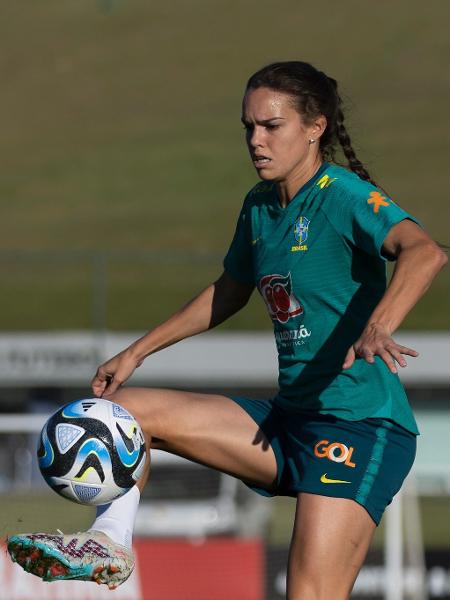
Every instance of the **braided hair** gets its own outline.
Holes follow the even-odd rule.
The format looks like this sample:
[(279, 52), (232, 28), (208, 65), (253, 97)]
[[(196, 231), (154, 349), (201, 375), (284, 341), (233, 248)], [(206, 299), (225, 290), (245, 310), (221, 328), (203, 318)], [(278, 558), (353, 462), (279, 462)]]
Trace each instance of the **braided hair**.
[(336, 80), (315, 68), (311, 64), (300, 61), (287, 61), (269, 64), (251, 76), (247, 83), (246, 90), (265, 87), (289, 94), (293, 99), (296, 109), (307, 122), (311, 122), (320, 115), (324, 115), (327, 120), (327, 126), (320, 139), (320, 149), (323, 159), (336, 163), (336, 143), (340, 144), (342, 151), (348, 162), (348, 167), (362, 179), (376, 185), (366, 168), (357, 157), (352, 145), (350, 137), (344, 124), (344, 114)]

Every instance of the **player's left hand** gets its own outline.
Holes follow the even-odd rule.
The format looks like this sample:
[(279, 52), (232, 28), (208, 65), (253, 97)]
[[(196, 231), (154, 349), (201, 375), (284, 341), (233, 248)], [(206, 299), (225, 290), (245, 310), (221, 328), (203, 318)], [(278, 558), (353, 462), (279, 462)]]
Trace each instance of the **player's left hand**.
[(419, 354), (416, 350), (401, 345), (395, 342), (386, 328), (378, 324), (372, 323), (365, 328), (360, 337), (349, 349), (346, 355), (343, 365), (343, 369), (349, 369), (357, 358), (361, 358), (371, 364), (375, 362), (375, 356), (379, 355), (386, 364), (391, 372), (395, 374), (398, 372), (396, 363), (403, 368), (408, 365), (403, 355), (408, 355), (416, 358)]
[(135, 357), (131, 347), (129, 347), (99, 366), (95, 375), (91, 383), (92, 392), (99, 398), (108, 396), (116, 392), (121, 385), (127, 380), (138, 367), (142, 364), (143, 360)]

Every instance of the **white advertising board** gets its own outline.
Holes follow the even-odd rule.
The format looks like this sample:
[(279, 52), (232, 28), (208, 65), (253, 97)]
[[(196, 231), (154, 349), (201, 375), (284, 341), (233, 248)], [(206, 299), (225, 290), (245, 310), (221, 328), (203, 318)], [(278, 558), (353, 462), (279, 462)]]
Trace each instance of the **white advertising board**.
[[(277, 378), (277, 360), (275, 343), (271, 332), (222, 333), (210, 332), (187, 339), (148, 358), (134, 374), (130, 383), (153, 385), (224, 385), (228, 387), (275, 387)], [(0, 386), (27, 385), (88, 385), (98, 365), (124, 348), (142, 334), (137, 332), (96, 334), (91, 332), (76, 332), (66, 331), (51, 333), (18, 333), (0, 334)], [(408, 367), (400, 370), (400, 376), (405, 383), (419, 385), (450, 385), (450, 332), (425, 333), (421, 332), (405, 332), (394, 336), (398, 342), (418, 350), (421, 355), (417, 358), (408, 358)]]

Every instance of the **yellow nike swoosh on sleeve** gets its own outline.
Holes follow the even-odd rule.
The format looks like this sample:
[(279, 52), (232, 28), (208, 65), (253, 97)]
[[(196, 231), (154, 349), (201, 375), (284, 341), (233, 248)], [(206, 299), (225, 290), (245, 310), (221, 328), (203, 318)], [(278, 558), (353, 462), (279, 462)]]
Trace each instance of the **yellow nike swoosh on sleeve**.
[(343, 484), (349, 484), (353, 482), (342, 480), (328, 478), (326, 473), (320, 477), (320, 481), (325, 484), (330, 484), (334, 483)]

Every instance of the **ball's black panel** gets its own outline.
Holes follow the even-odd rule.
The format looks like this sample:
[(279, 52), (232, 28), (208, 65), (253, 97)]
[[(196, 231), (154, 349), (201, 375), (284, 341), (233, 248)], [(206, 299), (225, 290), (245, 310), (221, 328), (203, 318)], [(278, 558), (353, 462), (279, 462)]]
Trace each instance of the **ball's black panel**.
[[(134, 450), (134, 445), (133, 440), (127, 437), (124, 432), (119, 423), (116, 422), (116, 427), (128, 451), (131, 452)], [(133, 432), (134, 434), (136, 431), (136, 427)]]
[(58, 493), (59, 493), (63, 490), (69, 487), (68, 484), (57, 484), (52, 486), (54, 490)]
[(44, 446), (42, 442), (42, 436), (40, 436), (39, 439), (39, 443), (37, 451), (37, 455), (38, 459), (41, 458), (43, 458), (45, 454), (45, 451)]
[(85, 473), (88, 468), (92, 467), (96, 471), (99, 476), (100, 481), (103, 483), (105, 479), (105, 475), (100, 461), (95, 454), (89, 454), (86, 459), (79, 471), (75, 476), (77, 478), (81, 477)]

